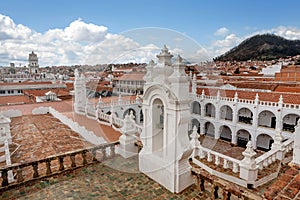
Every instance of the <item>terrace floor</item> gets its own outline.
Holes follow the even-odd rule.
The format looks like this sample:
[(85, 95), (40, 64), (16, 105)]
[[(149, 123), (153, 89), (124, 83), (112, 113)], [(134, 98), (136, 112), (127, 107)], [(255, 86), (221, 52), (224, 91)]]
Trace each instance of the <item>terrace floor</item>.
[(12, 121), (10, 125), (11, 125), (12, 145), (10, 145), (11, 159), (12, 163), (21, 163), (28, 162), (44, 158), (53, 155), (85, 148), (90, 147), (93, 145), (82, 139), (80, 135), (79, 135), (50, 114), (46, 114), (42, 115), (25, 115), (18, 117), (11, 118)]
[(129, 199), (151, 199), (155, 200), (174, 199), (186, 200), (195, 199), (209, 199), (206, 193), (201, 194), (196, 189), (195, 185), (193, 185), (179, 194), (173, 194), (137, 170), (138, 162), (137, 156), (129, 159), (124, 159), (118, 156), (113, 159), (100, 163), (91, 165), (85, 168), (78, 169), (69, 174), (62, 175), (37, 182), (32, 185), (24, 186), (2, 193), (1, 199), (82, 199), (99, 199), (104, 200), (108, 199), (112, 200)]

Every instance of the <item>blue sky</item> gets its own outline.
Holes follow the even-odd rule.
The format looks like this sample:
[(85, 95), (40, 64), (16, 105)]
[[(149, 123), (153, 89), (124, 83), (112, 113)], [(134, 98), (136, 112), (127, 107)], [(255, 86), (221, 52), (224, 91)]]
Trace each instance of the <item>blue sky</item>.
[[(184, 37), (192, 38), (201, 46), (209, 57), (213, 57), (225, 52), (239, 43), (244, 39), (258, 33), (273, 33), (291, 39), (300, 39), (300, 13), (298, 10), (300, 5), (300, 1), (294, 0), (281, 1), (277, 0), (270, 1), (248, 0), (189, 0), (191, 1), (167, 0), (112, 0), (108, 1), (92, 0), (75, 0), (71, 1), (63, 0), (40, 1), (36, 0), (25, 1), (15, 0), (2, 0), (0, 3), (0, 15), (10, 18), (15, 26), (22, 25), (32, 31), (27, 36), (22, 38), (23, 42), (27, 41), (33, 50), (38, 51), (41, 56), (46, 58), (44, 64), (74, 64), (70, 61), (81, 54), (73, 49), (56, 49), (58, 51), (62, 52), (64, 58), (58, 59), (53, 63), (48, 56), (55, 55), (55, 41), (62, 37), (58, 36), (50, 41), (53, 45), (51, 50), (36, 44), (32, 40), (33, 36), (39, 40), (48, 40), (42, 37), (48, 36), (49, 30), (61, 30), (62, 32), (74, 22), (79, 19), (85, 25), (95, 25), (106, 29), (99, 32), (101, 34), (105, 32), (103, 38), (97, 38), (103, 42), (111, 34), (116, 36), (123, 35), (133, 40), (132, 42), (137, 42), (139, 47), (149, 44), (159, 45), (165, 41), (156, 44), (148, 37), (137, 39), (132, 37), (137, 34), (135, 31), (144, 27), (156, 27), (175, 31), (180, 35), (181, 32)], [(28, 55), (29, 48), (24, 48), (24, 53), (15, 54), (13, 50), (8, 50), (14, 44), (21, 41), (6, 41), (6, 36), (13, 31), (4, 31), (10, 27), (6, 26), (1, 26), (0, 20), (0, 43), (2, 47), (2, 53), (0, 49), (0, 65), (13, 61), (18, 62), (19, 56)], [(77, 41), (76, 45), (90, 47), (91, 43), (97, 41)], [(170, 49), (177, 48), (178, 52), (182, 52), (178, 45), (176, 47), (169, 43)], [(85, 34), (89, 35), (93, 28), (91, 26), (85, 30)], [(158, 37), (162, 34), (157, 30), (154, 37)], [(94, 62), (101, 62), (101, 60), (94, 60)], [(81, 63), (89, 59), (85, 58)], [(171, 42), (165, 39), (166, 43)], [(103, 59), (104, 62), (109, 60)]]

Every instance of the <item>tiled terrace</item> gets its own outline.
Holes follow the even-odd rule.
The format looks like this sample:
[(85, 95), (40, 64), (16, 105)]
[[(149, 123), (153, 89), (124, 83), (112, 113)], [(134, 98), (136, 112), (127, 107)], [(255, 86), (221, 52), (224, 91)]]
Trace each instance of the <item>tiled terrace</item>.
[(174, 199), (178, 199), (182, 200), (187, 199), (209, 199), (206, 193), (201, 194), (197, 191), (195, 186), (190, 187), (179, 194), (173, 194), (143, 174), (139, 173), (137, 169), (137, 156), (126, 160), (117, 156), (113, 160), (109, 160), (104, 163), (93, 164), (85, 168), (78, 169), (69, 174), (63, 175), (37, 182), (33, 185), (25, 186), (9, 191), (2, 193), (2, 199), (99, 199), (104, 200), (108, 199), (112, 200), (129, 199), (151, 199), (155, 200)]
[(11, 150), (12, 155), (11, 156), (12, 163), (19, 163), (28, 162), (44, 158), (48, 156), (66, 152), (84, 148), (91, 146), (91, 145), (82, 139), (80, 135), (73, 131), (67, 126), (61, 123), (58, 119), (54, 118), (50, 113), (45, 115), (29, 115), (18, 117), (11, 118), (11, 132), (13, 144)]

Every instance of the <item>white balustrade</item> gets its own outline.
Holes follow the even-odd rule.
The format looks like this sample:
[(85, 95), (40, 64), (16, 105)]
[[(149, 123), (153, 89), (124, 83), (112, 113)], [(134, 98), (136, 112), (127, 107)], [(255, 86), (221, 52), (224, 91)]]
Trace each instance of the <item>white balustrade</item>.
[(232, 167), (232, 171), (235, 173), (239, 172), (239, 165), (241, 161), (230, 157), (214, 151), (210, 149), (200, 146), (199, 149), (199, 155), (200, 159), (205, 159), (209, 162), (212, 162), (214, 158), (214, 164), (218, 166), (222, 162), (220, 161), (222, 158), (223, 162), (223, 168), (226, 169), (230, 168), (231, 165)]

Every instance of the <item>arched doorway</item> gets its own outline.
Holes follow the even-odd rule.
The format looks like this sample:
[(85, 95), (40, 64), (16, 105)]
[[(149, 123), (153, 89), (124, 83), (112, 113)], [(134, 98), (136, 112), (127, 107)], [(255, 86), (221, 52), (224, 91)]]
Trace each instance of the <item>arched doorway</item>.
[(253, 118), (253, 114), (250, 109), (246, 108), (241, 108), (238, 112), (238, 122), (248, 124), (252, 124)]
[(153, 101), (152, 108), (152, 144), (153, 152), (159, 152), (163, 150), (164, 139), (163, 135), (165, 122), (164, 120), (165, 118), (164, 114), (165, 116), (164, 106), (162, 100), (157, 98)]
[(223, 140), (230, 142), (232, 141), (232, 134), (231, 130), (228, 126), (224, 125), (220, 127), (220, 139)]
[(191, 124), (190, 130), (193, 130), (194, 126), (198, 127), (197, 128), (197, 132), (200, 133), (200, 122), (196, 119), (192, 119)]
[(196, 119), (192, 119), (190, 125), (188, 134), (189, 136), (190, 141), (191, 139), (191, 135), (193, 131), (193, 128), (196, 127), (197, 129), (197, 133), (200, 134), (200, 122)]
[(283, 117), (283, 125), (282, 130), (285, 131), (294, 132), (295, 130), (295, 126), (296, 126), (298, 121), (300, 117), (299, 115), (295, 114), (288, 114)]
[(214, 125), (210, 122), (206, 122), (205, 125), (205, 135), (209, 136), (214, 137), (215, 133), (215, 129)]
[(257, 136), (256, 143), (257, 149), (263, 150), (266, 151), (270, 150), (272, 145), (274, 141), (272, 137), (266, 134), (261, 134)]
[(242, 129), (238, 131), (237, 134), (237, 144), (238, 146), (246, 148), (246, 146), (249, 140), (250, 142), (251, 138), (251, 134), (246, 130)]
[(201, 113), (201, 106), (199, 102), (195, 101), (192, 103), (192, 112), (193, 114), (197, 114), (200, 115)]
[(136, 121), (136, 113), (134, 109), (130, 108), (126, 110), (123, 114), (123, 119), (124, 119), (126, 115), (131, 113), (132, 112), (135, 118), (134, 118)]
[(272, 112), (265, 110), (261, 112), (260, 112), (258, 116), (258, 126), (259, 126), (270, 128), (274, 128), (275, 130), (276, 124), (276, 119), (275, 115)]
[(215, 117), (215, 111), (216, 113), (215, 106), (211, 103), (209, 103), (205, 105), (205, 110), (207, 118), (208, 117)]
[(220, 118), (225, 120), (229, 120), (232, 121), (233, 117), (233, 112), (231, 108), (232, 107), (226, 106), (228, 105), (223, 105), (220, 110)]

